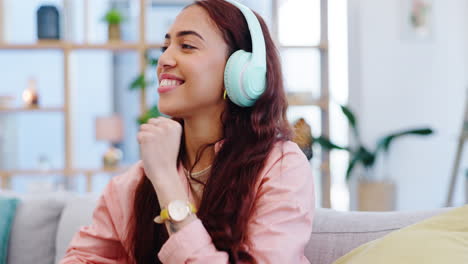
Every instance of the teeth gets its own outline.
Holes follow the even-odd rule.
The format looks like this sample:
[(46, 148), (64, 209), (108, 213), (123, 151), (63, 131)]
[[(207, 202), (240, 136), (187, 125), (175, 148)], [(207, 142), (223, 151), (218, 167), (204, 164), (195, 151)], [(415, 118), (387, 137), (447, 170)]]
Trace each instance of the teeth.
[(160, 86), (176, 86), (181, 84), (183, 82), (176, 80), (164, 79), (160, 82)]

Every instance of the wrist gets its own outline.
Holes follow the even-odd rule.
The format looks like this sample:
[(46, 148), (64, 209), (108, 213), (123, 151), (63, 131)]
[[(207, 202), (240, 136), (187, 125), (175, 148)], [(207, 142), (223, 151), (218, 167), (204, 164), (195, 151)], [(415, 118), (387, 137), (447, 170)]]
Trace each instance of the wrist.
[(178, 172), (175, 168), (171, 169), (161, 169), (156, 172), (155, 172), (150, 175), (148, 175), (149, 180), (150, 179), (153, 186), (156, 191), (162, 189), (173, 189), (175, 184), (180, 181), (179, 177)]
[(160, 180), (153, 180), (152, 183), (154, 189), (157, 195), (159, 203), (161, 208), (166, 208), (171, 201), (177, 200), (188, 201), (188, 196), (182, 184), (178, 174), (176, 170), (170, 172), (160, 172)]
[(160, 167), (152, 169), (149, 171), (149, 175), (147, 175), (152, 181), (157, 182), (155, 183), (161, 182), (165, 179), (168, 178), (169, 175), (173, 175), (178, 174), (178, 171), (176, 166), (172, 166), (174, 167)]
[(161, 209), (166, 208), (168, 207), (169, 203), (176, 200), (187, 201), (188, 201), (188, 197), (184, 192), (179, 190), (179, 189), (173, 187), (171, 188), (159, 189), (155, 188), (158, 199), (160, 206)]
[(191, 223), (197, 219), (198, 219), (196, 215), (197, 214), (192, 214), (187, 217), (187, 218), (180, 222), (175, 222), (167, 221), (166, 223), (166, 227), (168, 231), (169, 235), (171, 235), (183, 229), (183, 228)]

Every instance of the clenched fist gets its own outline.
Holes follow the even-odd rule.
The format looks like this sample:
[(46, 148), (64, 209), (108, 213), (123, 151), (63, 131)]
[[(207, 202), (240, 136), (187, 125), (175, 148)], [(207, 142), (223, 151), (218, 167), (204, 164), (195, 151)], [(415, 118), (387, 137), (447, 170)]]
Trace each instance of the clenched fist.
[(140, 153), (146, 175), (152, 183), (154, 185), (167, 185), (175, 179), (166, 179), (177, 172), (177, 160), (179, 151), (182, 132), (182, 126), (177, 122), (168, 118), (161, 117), (151, 119), (145, 124), (141, 125), (137, 137), (140, 147)]

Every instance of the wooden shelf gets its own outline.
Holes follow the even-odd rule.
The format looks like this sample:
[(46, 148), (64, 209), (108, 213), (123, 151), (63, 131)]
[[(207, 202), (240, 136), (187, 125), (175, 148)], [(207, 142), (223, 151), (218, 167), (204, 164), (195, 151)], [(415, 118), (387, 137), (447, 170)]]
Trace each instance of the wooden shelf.
[[(124, 166), (112, 169), (105, 168), (85, 169), (76, 169), (73, 164), (73, 130), (71, 115), (73, 108), (71, 101), (72, 97), (71, 90), (71, 79), (70, 58), (74, 51), (85, 50), (122, 51), (126, 50), (133, 51), (138, 55), (139, 72), (144, 73), (147, 67), (146, 54), (149, 49), (158, 49), (162, 47), (162, 44), (147, 42), (145, 30), (146, 26), (146, 0), (138, 0), (139, 4), (138, 26), (139, 36), (136, 40), (130, 42), (126, 41), (112, 41), (105, 43), (90, 43), (88, 38), (89, 34), (89, 0), (83, 0), (84, 12), (83, 11), (84, 30), (84, 39), (83, 43), (78, 43), (66, 40), (41, 40), (34, 43), (8, 43), (3, 37), (2, 14), (4, 14), (4, 9), (2, 4), (4, 0), (0, 0), (0, 51), (33, 51), (31, 52), (48, 50), (62, 52), (63, 54), (63, 106), (55, 107), (47, 107), (31, 108), (20, 106), (0, 107), (0, 114), (18, 113), (25, 112), (56, 112), (63, 113), (64, 117), (64, 168), (53, 170), (22, 170), (0, 171), (1, 187), (8, 189), (11, 177), (18, 174), (35, 175), (60, 174), (65, 176), (65, 187), (68, 188), (68, 176), (79, 174), (85, 174), (88, 184), (88, 190), (91, 190), (92, 184), (92, 176), (97, 173), (117, 173), (127, 168)], [(144, 90), (140, 92), (140, 114), (146, 113), (146, 95)], [(64, 2), (64, 10), (70, 7)]]
[(129, 168), (130, 166), (123, 165), (115, 168), (107, 168), (81, 169), (78, 168), (69, 170), (63, 169), (57, 169), (41, 170), (37, 169), (27, 170), (12, 170), (0, 171), (0, 175), (9, 175), (7, 176), (16, 175), (44, 175), (61, 174), (65, 175), (84, 174), (110, 173), (123, 171)]
[(135, 43), (115, 42), (108, 42), (110, 43), (94, 44), (70, 44), (69, 48), (72, 50), (135, 50), (139, 48), (139, 45)]
[(40, 41), (40, 42), (28, 44), (14, 44), (0, 43), (0, 50), (38, 50), (57, 49), (62, 49), (66, 46), (63, 42), (59, 41)]
[(161, 44), (150, 44), (146, 45), (146, 48), (149, 49), (159, 49), (163, 47), (165, 45)]
[(287, 97), (288, 103), (291, 106), (308, 106), (312, 105), (313, 106), (317, 106), (321, 108), (325, 108), (326, 102), (326, 98), (314, 98), (310, 92), (300, 92), (298, 93), (287, 93)]
[(0, 171), (1, 187), (4, 189), (8, 189), (10, 184), (11, 177), (15, 175), (30, 175), (39, 176), (59, 174), (68, 177), (79, 174), (83, 174), (86, 178), (86, 189), (88, 192), (92, 192), (93, 175), (100, 173), (121, 173), (131, 167), (126, 165), (122, 165), (115, 168), (107, 168), (83, 169), (69, 169), (71, 170), (63, 169), (39, 170), (18, 170)]
[(328, 50), (328, 43), (322, 43), (318, 45), (279, 45), (279, 48), (282, 49), (313, 49)]
[(141, 44), (137, 43), (115, 42), (107, 42), (109, 43), (97, 44), (71, 44), (71, 50), (129, 50), (150, 49), (155, 49), (160, 48), (164, 45), (160, 44)]
[(0, 43), (0, 50), (129, 50), (152, 49), (157, 49), (163, 46), (162, 44), (141, 44), (137, 42), (127, 42), (119, 41), (97, 44), (81, 43), (74, 43), (59, 41), (38, 41), (40, 42), (29, 44), (12, 44)]
[(10, 107), (4, 108), (6, 107), (0, 107), (0, 113), (4, 113), (23, 112), (63, 112), (65, 111), (63, 107), (41, 107), (37, 108), (19, 107)]

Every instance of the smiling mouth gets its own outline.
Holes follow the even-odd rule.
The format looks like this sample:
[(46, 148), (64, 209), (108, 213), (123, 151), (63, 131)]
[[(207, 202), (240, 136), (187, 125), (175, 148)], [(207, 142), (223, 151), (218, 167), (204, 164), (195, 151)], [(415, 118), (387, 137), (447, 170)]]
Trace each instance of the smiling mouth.
[(160, 82), (160, 84), (157, 90), (161, 94), (169, 92), (173, 90), (174, 90), (186, 82), (182, 80), (164, 79)]
[(186, 82), (184, 81), (178, 80), (164, 79), (160, 82), (160, 86), (161, 88), (170, 87), (182, 85), (182, 84)]

